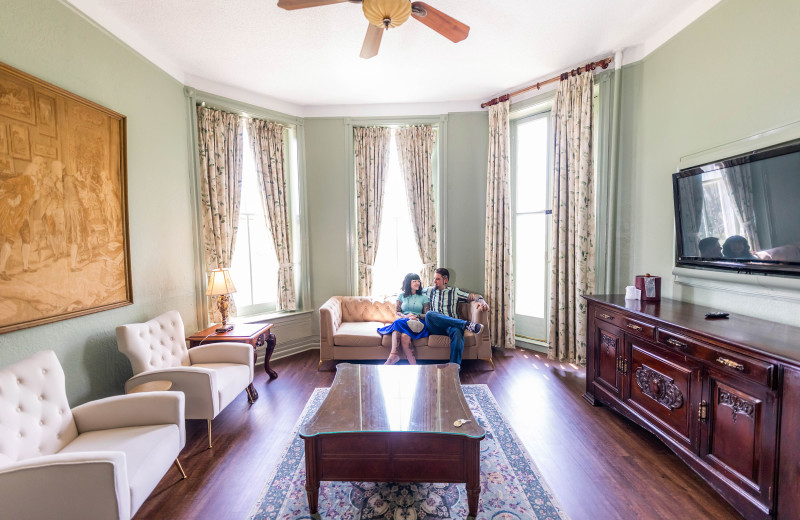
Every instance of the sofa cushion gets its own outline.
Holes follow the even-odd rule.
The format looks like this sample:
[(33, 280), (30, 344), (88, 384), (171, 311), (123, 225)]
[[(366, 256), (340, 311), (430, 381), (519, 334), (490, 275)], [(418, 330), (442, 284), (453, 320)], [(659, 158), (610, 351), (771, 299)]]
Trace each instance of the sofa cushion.
[(350, 322), (344, 321), (334, 334), (334, 345), (339, 346), (379, 346), (381, 343), (381, 338), (376, 329), (386, 326), (383, 322), (370, 321), (356, 322)]
[[(450, 343), (449, 336), (443, 335), (434, 335), (412, 341), (416, 347), (424, 347), (449, 349)], [(466, 331), (464, 335), (464, 344), (466, 348), (476, 345), (476, 338), (474, 333)], [(388, 335), (382, 338), (381, 345), (386, 348), (391, 348), (391, 337)]]
[(81, 434), (61, 450), (62, 453), (69, 453), (99, 451), (120, 451), (125, 453), (127, 472), (131, 498), (131, 510), (136, 512), (170, 467), (173, 461), (172, 454), (180, 451), (180, 433), (176, 424), (169, 425), (140, 426), (88, 432)]
[(384, 299), (379, 299), (368, 297), (347, 297), (342, 299), (341, 303), (342, 313), (342, 322), (371, 322), (375, 321), (386, 322), (393, 322), (396, 318), (396, 298), (388, 297)]
[(219, 396), (219, 411), (223, 410), (231, 401), (239, 395), (250, 382), (250, 376), (249, 367), (245, 365), (229, 363), (202, 363), (191, 365), (194, 367), (200, 367), (210, 369), (216, 371), (217, 388)]

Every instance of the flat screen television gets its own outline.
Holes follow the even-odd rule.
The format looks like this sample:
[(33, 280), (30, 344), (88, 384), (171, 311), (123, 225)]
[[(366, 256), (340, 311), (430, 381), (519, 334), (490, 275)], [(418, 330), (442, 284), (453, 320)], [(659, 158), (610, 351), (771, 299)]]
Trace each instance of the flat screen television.
[(732, 270), (745, 273), (800, 276), (800, 139), (719, 161), (685, 169), (673, 174), (673, 187), (677, 245), (676, 252), (676, 265), (682, 267)]

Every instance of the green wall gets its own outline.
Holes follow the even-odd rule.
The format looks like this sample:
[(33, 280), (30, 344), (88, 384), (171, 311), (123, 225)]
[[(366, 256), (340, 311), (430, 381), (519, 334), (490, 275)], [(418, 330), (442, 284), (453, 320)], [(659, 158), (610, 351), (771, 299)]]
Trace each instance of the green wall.
[[(348, 258), (348, 233), (350, 176), (346, 146), (346, 118), (306, 118), (304, 122), (306, 151), (307, 199), (310, 247), (312, 304), (316, 309), (332, 296), (350, 294), (347, 282), (352, 260)], [(454, 283), (472, 290), (483, 291), (484, 279), (484, 231), (486, 186), (486, 163), (488, 155), (488, 116), (486, 112), (448, 114), (446, 160), (440, 161), (446, 180), (447, 213), (442, 221), (446, 238), (445, 253)], [(316, 328), (319, 320), (314, 318)]]
[(145, 320), (169, 309), (179, 309), (189, 330), (196, 326), (191, 196), (188, 169), (188, 126), (185, 101), (181, 84), (61, 3), (51, 0), (4, 0), (0, 12), (0, 61), (102, 105), (127, 116), (128, 193), (134, 305), (0, 335), (0, 368), (42, 350), (53, 349), (65, 369), (68, 398), (73, 406), (91, 399), (121, 393), (124, 381), (131, 375), (130, 363), (117, 350), (114, 330), (117, 325)]
[(488, 111), (474, 112), (448, 114), (446, 177), (446, 196), (447, 206), (443, 227), (445, 234), (444, 250), (447, 267), (450, 271), (452, 285), (484, 294), (484, 257), (486, 205), (486, 177), (488, 160), (489, 134)]
[(800, 17), (800, 3), (795, 0), (773, 0), (758, 2), (747, 0), (725, 0), (639, 63), (623, 69), (620, 159), (621, 199), (628, 212), (630, 247), (621, 253), (622, 261), (630, 263), (617, 289), (632, 282), (632, 275), (648, 272), (664, 277), (663, 294), (680, 299), (786, 322), (797, 322), (800, 299), (779, 300), (770, 296), (755, 296), (738, 290), (735, 283), (719, 282), (717, 288), (687, 287), (669, 282), (673, 266), (674, 223), (671, 178), (682, 157), (713, 148), (800, 120), (800, 69), (795, 64), (800, 45), (796, 32)]

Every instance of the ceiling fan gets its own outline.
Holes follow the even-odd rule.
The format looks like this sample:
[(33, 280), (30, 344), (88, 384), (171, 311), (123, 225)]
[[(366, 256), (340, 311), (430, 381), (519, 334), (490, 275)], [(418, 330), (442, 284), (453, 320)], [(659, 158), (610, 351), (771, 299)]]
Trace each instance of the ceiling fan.
[(456, 43), (465, 39), (468, 35), (470, 27), (460, 22), (423, 2), (405, 0), (278, 0), (278, 7), (288, 10), (301, 9), (346, 2), (361, 3), (363, 12), (370, 24), (359, 57), (367, 59), (376, 56), (378, 52), (383, 32), (403, 24), (411, 16), (435, 31)]

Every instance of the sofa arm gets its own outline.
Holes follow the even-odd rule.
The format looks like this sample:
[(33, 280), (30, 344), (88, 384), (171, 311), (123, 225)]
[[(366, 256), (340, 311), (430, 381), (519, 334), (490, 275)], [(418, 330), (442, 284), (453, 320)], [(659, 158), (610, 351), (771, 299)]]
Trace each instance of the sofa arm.
[(117, 451), (99, 451), (66, 453), (26, 459), (0, 469), (0, 517), (18, 520), (35, 520), (48, 518), (71, 519), (77, 520), (93, 518), (129, 520), (131, 516), (130, 492), (127, 474), (125, 453)]
[(342, 314), (341, 301), (340, 297), (333, 296), (319, 308), (320, 320), (320, 360), (329, 360), (333, 359), (334, 334), (342, 322)]
[(164, 391), (115, 396), (86, 403), (72, 409), (72, 413), (79, 433), (93, 431), (127, 427), (169, 424), (174, 424), (179, 428), (181, 448), (185, 445), (185, 423), (184, 419), (185, 397), (182, 392)]
[(253, 347), (248, 344), (228, 342), (220, 342), (194, 347), (188, 350), (189, 359), (191, 364), (224, 363), (235, 363), (249, 366), (250, 377), (249, 381), (252, 382), (254, 377), (254, 364)]
[(213, 419), (219, 412), (219, 395), (217, 381), (217, 373), (213, 370), (202, 367), (183, 366), (151, 370), (135, 375), (124, 384), (126, 392), (140, 384), (152, 381), (168, 381), (172, 383), (171, 391), (183, 392), (185, 396), (185, 419)]
[(488, 332), (489, 316), (489, 311), (485, 311), (481, 309), (481, 304), (476, 301), (472, 301), (469, 305), (469, 313), (470, 315), (469, 320), (478, 323), (480, 323), (486, 327)]

